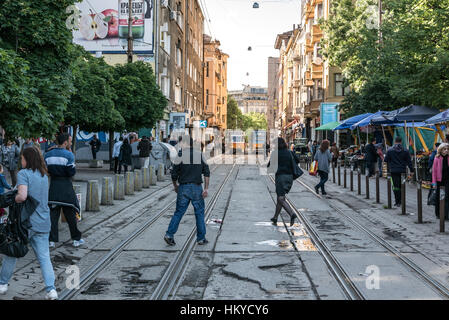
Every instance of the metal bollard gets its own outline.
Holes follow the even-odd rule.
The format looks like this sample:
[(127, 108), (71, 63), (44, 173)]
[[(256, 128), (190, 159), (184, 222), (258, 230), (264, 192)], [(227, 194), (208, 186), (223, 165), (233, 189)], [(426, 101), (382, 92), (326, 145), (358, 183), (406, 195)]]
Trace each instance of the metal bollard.
[(353, 171), (351, 167), (350, 172), (350, 191), (354, 191), (353, 184)]
[(379, 182), (380, 184), (380, 178), (379, 173), (377, 173), (376, 178), (376, 203), (380, 203), (380, 187)]
[(86, 205), (86, 211), (92, 211), (97, 212), (95, 211), (100, 211), (99, 194), (99, 185), (97, 180), (90, 180), (89, 179), (87, 188)]
[(344, 162), (344, 188), (347, 188), (347, 175), (346, 162)]
[(338, 186), (341, 186), (341, 166), (339, 161), (337, 167), (338, 179), (337, 177), (338, 181)]
[(361, 169), (359, 168), (357, 173), (358, 175), (358, 195), (361, 195)]
[(370, 185), (369, 181), (369, 177), (368, 172), (365, 177), (367, 178), (365, 178), (366, 180), (366, 199), (370, 199), (370, 194), (369, 183)]
[(113, 182), (112, 177), (104, 177), (102, 181), (102, 185), (101, 204), (104, 205), (113, 205), (113, 192), (114, 194), (113, 186)]
[(392, 191), (391, 176), (387, 174), (387, 208), (390, 209), (392, 208)]
[(445, 188), (446, 187), (442, 186), (440, 188), (440, 200), (439, 198), (440, 204), (440, 232), (444, 233), (445, 231), (445, 201), (446, 203), (445, 194)]
[(124, 200), (125, 198), (125, 180), (124, 175), (120, 174), (116, 174), (115, 178), (114, 191), (114, 200)]
[(417, 184), (417, 191), (418, 209), (418, 223), (423, 223), (422, 210), (422, 182), (420, 179)]
[(333, 179), (333, 183), (336, 183), (335, 168), (334, 162), (332, 162), (332, 169)]
[(125, 177), (125, 195), (134, 195), (134, 173), (132, 172), (126, 172)]
[(401, 203), (402, 215), (406, 215), (406, 202), (405, 204), (406, 198), (406, 193), (405, 174), (401, 174)]

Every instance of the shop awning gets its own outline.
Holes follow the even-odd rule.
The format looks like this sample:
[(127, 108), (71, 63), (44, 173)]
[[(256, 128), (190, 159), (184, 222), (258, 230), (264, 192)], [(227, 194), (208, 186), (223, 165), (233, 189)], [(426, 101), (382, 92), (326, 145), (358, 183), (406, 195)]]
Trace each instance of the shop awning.
[(444, 123), (449, 121), (449, 109), (448, 109), (424, 121), (428, 124), (433, 124)]
[(328, 123), (319, 127), (315, 129), (317, 131), (332, 130), (336, 128), (336, 127), (340, 125), (340, 122), (336, 121), (338, 122), (334, 122)]
[(366, 114), (357, 115), (342, 121), (340, 125), (335, 128), (334, 130), (341, 130), (348, 129), (354, 124), (366, 118), (367, 117), (372, 115), (372, 113), (364, 113)]

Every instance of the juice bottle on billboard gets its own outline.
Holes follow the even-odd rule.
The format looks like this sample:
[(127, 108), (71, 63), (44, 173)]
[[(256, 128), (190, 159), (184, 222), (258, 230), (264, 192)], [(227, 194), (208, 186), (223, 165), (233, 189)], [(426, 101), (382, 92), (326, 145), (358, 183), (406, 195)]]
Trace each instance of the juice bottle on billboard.
[[(133, 17), (132, 26), (132, 34), (134, 39), (140, 39), (144, 37), (145, 25), (145, 0), (132, 0), (132, 19)], [(119, 6), (118, 10), (119, 14), (119, 38), (128, 38), (129, 12), (129, 0), (118, 0)]]

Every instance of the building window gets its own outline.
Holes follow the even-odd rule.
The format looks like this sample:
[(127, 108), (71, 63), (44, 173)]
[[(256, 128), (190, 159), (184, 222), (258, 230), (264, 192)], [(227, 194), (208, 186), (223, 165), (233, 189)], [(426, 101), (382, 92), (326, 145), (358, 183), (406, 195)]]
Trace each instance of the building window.
[(206, 65), (206, 77), (209, 77), (209, 62), (207, 62)]
[(210, 90), (206, 89), (206, 104), (207, 108), (209, 104), (209, 91)]
[(177, 51), (177, 53), (176, 57), (177, 61), (177, 65), (178, 67), (182, 67), (182, 51), (178, 46)]
[[(176, 85), (175, 88), (175, 103), (181, 105), (182, 103), (181, 99), (182, 95), (181, 88), (179, 85)], [(181, 79), (176, 79), (179, 81), (177, 81), (179, 84), (180, 80)]]
[(341, 73), (336, 73), (335, 75), (334, 73), (335, 81), (335, 96), (344, 96), (349, 92), (349, 88), (347, 86), (346, 89), (343, 85), (343, 81), (344, 81), (343, 77)]

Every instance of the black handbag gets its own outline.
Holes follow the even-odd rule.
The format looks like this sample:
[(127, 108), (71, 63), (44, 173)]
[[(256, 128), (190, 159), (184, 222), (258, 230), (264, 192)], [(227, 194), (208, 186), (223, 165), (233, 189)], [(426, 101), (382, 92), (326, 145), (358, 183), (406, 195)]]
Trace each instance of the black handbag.
[(428, 197), (427, 204), (428, 205), (436, 206), (437, 204), (438, 199), (437, 198), (437, 193), (435, 188), (431, 188), (429, 191)]
[(303, 171), (296, 162), (292, 153), (289, 154), (291, 154), (293, 169), (293, 179), (295, 180), (302, 176), (304, 172)]

